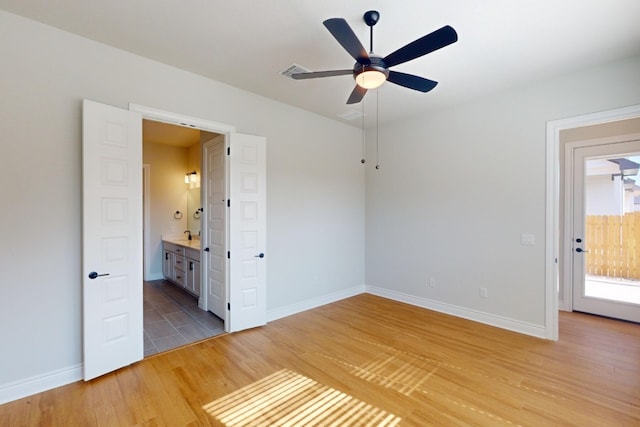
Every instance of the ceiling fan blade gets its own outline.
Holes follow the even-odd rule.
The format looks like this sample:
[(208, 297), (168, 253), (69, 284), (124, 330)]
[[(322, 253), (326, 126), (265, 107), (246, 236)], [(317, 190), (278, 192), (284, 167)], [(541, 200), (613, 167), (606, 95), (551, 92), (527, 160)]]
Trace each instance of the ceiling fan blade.
[(356, 85), (349, 98), (347, 101), (347, 104), (355, 104), (360, 102), (363, 98), (367, 92), (367, 89), (360, 87), (362, 86)]
[(434, 81), (414, 75), (399, 72), (391, 71), (390, 69), (387, 81), (405, 87), (423, 92), (427, 92), (433, 89), (438, 83)]
[(310, 72), (291, 74), (291, 78), (298, 80), (309, 79), (334, 76), (349, 75), (354, 74), (352, 69), (347, 70), (335, 70), (314, 72)]
[(458, 37), (456, 31), (450, 26), (445, 26), (408, 44), (385, 57), (383, 62), (389, 67), (403, 63), (419, 57), (444, 47), (457, 41)]
[(347, 22), (342, 18), (332, 18), (324, 21), (323, 23), (329, 31), (346, 51), (359, 63), (365, 65), (370, 64), (369, 55)]

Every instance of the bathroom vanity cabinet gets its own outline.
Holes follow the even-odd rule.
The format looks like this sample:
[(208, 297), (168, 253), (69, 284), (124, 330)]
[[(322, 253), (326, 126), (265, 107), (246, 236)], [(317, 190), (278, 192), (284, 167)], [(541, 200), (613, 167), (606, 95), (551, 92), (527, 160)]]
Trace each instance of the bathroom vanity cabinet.
[(196, 296), (200, 296), (200, 255), (199, 242), (189, 241), (185, 241), (185, 244), (172, 241), (163, 240), (163, 274), (166, 279)]

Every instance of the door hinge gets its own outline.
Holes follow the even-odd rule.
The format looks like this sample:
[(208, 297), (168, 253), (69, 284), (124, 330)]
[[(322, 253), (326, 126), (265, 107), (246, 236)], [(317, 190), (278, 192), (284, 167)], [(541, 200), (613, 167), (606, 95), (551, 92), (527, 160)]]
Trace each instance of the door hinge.
[(230, 312), (230, 303), (227, 304), (227, 308)]
[(230, 207), (230, 199), (227, 199), (227, 206)]
[(230, 256), (230, 251), (228, 251), (227, 254), (227, 258), (230, 259), (231, 255)]
[(230, 156), (230, 147), (227, 147), (227, 155)]

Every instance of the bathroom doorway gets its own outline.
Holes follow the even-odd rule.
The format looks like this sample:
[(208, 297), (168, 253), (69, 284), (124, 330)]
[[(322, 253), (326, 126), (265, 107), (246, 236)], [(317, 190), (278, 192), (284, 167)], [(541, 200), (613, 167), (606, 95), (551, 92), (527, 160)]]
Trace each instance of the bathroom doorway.
[[(227, 303), (224, 325), (225, 332), (234, 332), (265, 325), (267, 317), (266, 306), (266, 137), (236, 133), (235, 127), (129, 103), (128, 110), (85, 99), (83, 103), (83, 305), (83, 329), (84, 379), (88, 380), (143, 359), (143, 233), (143, 197), (142, 120), (146, 119), (217, 133), (225, 137), (225, 173), (223, 179), (226, 190), (226, 222), (227, 246), (225, 292)], [(215, 234), (202, 233), (205, 245), (215, 240)], [(193, 250), (189, 255), (193, 258), (209, 253), (205, 246), (201, 253)], [(202, 292), (198, 305), (205, 308), (207, 292)], [(212, 259), (205, 255), (201, 260), (203, 270)], [(185, 213), (177, 209), (171, 213), (177, 219)], [(208, 213), (205, 209), (202, 222), (208, 224)], [(186, 249), (180, 256), (187, 257)], [(116, 298), (119, 304), (110, 304)], [(205, 187), (209, 180), (202, 181)]]
[[(144, 269), (143, 298), (144, 357), (224, 333), (224, 320), (207, 311), (200, 301), (200, 284), (206, 283), (200, 279), (200, 252), (201, 219), (203, 210), (201, 190), (206, 178), (202, 171), (202, 143), (221, 135), (216, 133), (178, 125), (143, 119), (143, 174), (144, 224), (143, 251)], [(187, 241), (190, 252), (197, 251), (197, 261), (192, 262), (182, 257), (173, 259), (174, 254), (165, 254), (163, 248), (166, 242), (178, 242)], [(181, 270), (168, 269), (163, 255), (171, 255), (172, 263), (185, 264), (198, 279), (196, 287), (186, 288), (179, 279), (184, 275)]]

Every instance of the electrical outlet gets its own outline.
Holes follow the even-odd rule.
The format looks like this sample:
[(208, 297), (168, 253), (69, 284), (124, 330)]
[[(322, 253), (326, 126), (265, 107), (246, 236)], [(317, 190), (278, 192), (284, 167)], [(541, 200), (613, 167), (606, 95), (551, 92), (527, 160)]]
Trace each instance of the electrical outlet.
[(482, 298), (487, 298), (488, 294), (487, 288), (483, 287), (482, 286), (479, 290), (481, 299)]
[(429, 277), (428, 287), (431, 288), (435, 288), (435, 278), (431, 277), (430, 279)]

